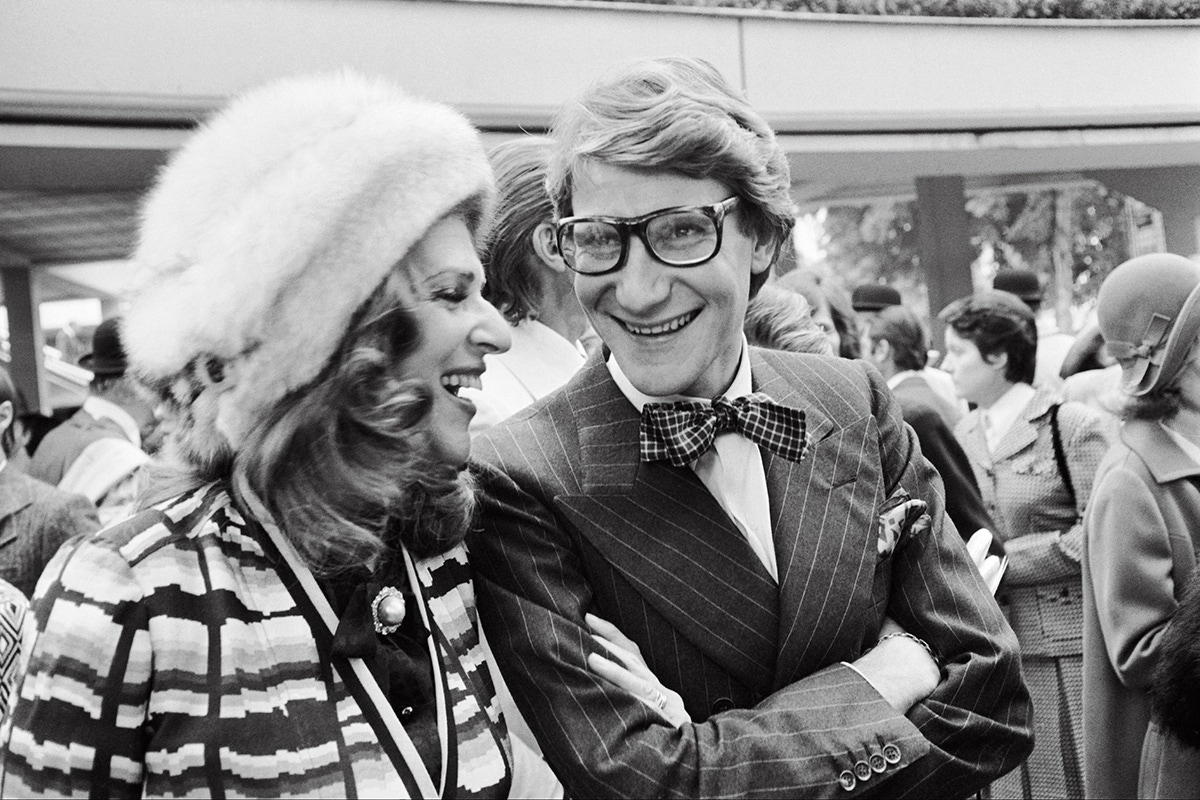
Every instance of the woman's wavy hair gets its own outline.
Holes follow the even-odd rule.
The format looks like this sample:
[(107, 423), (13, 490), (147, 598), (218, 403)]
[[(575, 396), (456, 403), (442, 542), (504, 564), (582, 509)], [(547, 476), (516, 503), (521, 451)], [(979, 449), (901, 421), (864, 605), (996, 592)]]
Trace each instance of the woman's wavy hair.
[[(740, 232), (776, 246), (775, 259), (794, 226), (794, 204), (790, 195), (790, 172), (786, 155), (766, 121), (739, 96), (716, 69), (704, 60), (687, 57), (671, 57), (635, 62), (587, 89), (581, 97), (565, 106), (556, 119), (551, 133), (557, 145), (547, 176), (547, 188), (558, 217), (572, 215), (573, 182), (581, 166), (590, 161), (619, 167), (665, 171), (691, 178), (717, 180), (742, 200), (737, 215)], [(751, 276), (751, 298), (769, 277), (770, 269)]]
[[(314, 382), (284, 397), (253, 428), (239, 448), (216, 459), (199, 461), (191, 453), (175, 453), (174, 463), (158, 468), (153, 491), (142, 505), (213, 480), (241, 477), (263, 502), (310, 567), (318, 574), (332, 574), (373, 562), (395, 541), (402, 542), (417, 559), (444, 552), (463, 540), (474, 514), (473, 485), (467, 472), (433, 459), (425, 425), (434, 397), (425, 382), (404, 378), (404, 359), (418, 348), (421, 334), (411, 308), (413, 292), (407, 271), (397, 268), (354, 315), (342, 342)], [(168, 416), (186, 419), (190, 409), (176, 400)], [(468, 217), (472, 230), (479, 220)]]
[(489, 155), (496, 177), (499, 193), (494, 220), (485, 240), (482, 262), (487, 280), (483, 295), (514, 325), (527, 318), (537, 319), (541, 288), (537, 255), (533, 243), (533, 234), (538, 225), (553, 221), (554, 210), (545, 186), (546, 172), (554, 142), (544, 137), (524, 137), (497, 145)]
[(775, 350), (831, 356), (835, 355), (824, 333), (812, 319), (812, 308), (802, 294), (766, 284), (748, 304), (744, 326), (744, 330), (749, 344)]
[(1008, 358), (1005, 373), (1006, 380), (1013, 383), (1022, 382), (1032, 384), (1035, 375), (1038, 338), (1034, 314), (1020, 298), (1005, 291), (987, 290), (956, 300), (945, 307), (939, 315), (959, 336), (973, 343), (985, 358), (1005, 352)]

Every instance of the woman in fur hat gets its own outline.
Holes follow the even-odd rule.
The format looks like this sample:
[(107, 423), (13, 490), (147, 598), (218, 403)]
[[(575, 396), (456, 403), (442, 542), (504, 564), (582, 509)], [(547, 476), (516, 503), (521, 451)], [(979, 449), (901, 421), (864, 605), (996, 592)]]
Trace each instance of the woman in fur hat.
[(508, 348), (505, 320), (480, 296), (483, 274), (473, 241), (492, 197), (492, 176), (477, 133), (459, 114), (377, 82), (342, 75), (285, 81), (250, 92), (212, 120), (170, 161), (146, 204), (134, 264), (141, 278), (123, 328), (131, 366), (167, 405), (173, 430), (168, 448), (177, 470), (160, 484), (159, 500), (126, 522), (65, 546), (50, 566), (34, 607), (40, 633), (13, 717), (0, 790), (10, 795), (498, 797), (514, 790), (513, 755), (476, 624), (473, 590), (462, 540), (473, 508), (464, 472), (473, 406), (457, 393), (479, 385), (484, 355)]
[[(1117, 267), (1102, 284), (1097, 301), (1098, 321), (1109, 351), (1122, 369), (1121, 387), (1126, 397), (1120, 436), (1101, 464), (1087, 515), (1084, 549), (1084, 687), (1085, 769), (1087, 797), (1200, 797), (1200, 750), (1187, 746), (1151, 718), (1150, 689), (1155, 671), (1187, 655), (1167, 655), (1170, 639), (1179, 639), (1176, 617), (1191, 577), (1195, 574), (1200, 543), (1200, 349), (1200, 265), (1178, 255), (1154, 254), (1135, 258)], [(1190, 714), (1195, 726), (1196, 708), (1175, 707), (1173, 721)], [(1178, 697), (1196, 699), (1194, 691), (1174, 687)], [(1187, 622), (1194, 635), (1197, 623)]]

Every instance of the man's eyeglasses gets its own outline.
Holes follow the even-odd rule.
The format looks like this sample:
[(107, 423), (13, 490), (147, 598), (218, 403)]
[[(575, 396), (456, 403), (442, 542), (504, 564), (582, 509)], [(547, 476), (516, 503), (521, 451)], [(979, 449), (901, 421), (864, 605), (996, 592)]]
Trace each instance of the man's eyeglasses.
[(664, 264), (679, 267), (697, 266), (715, 257), (721, 248), (724, 217), (737, 205), (739, 198), (734, 196), (711, 205), (667, 208), (634, 218), (602, 217), (567, 217), (557, 223), (557, 242), (564, 260), (571, 269), (581, 274), (600, 275), (621, 269), (627, 261), (631, 233), (636, 234), (650, 253)]

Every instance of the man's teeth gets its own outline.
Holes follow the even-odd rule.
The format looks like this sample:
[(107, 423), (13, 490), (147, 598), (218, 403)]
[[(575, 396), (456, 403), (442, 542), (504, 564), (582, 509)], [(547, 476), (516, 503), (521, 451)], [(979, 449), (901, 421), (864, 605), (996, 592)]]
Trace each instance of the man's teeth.
[(658, 335), (675, 331), (683, 327), (689, 323), (694, 319), (698, 312), (690, 312), (661, 324), (652, 326), (641, 326), (630, 323), (624, 323), (624, 327), (630, 332), (636, 335)]
[(482, 389), (482, 383), (480, 378), (477, 374), (458, 373), (441, 376), (441, 383), (450, 393), (457, 396), (458, 392), (461, 388), (468, 388), (478, 390)]

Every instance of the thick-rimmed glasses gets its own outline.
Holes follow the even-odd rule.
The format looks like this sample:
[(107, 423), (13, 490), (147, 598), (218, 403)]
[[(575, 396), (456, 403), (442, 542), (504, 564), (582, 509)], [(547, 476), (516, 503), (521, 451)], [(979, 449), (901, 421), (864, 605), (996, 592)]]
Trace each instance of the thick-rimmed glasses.
[(736, 206), (739, 197), (733, 196), (712, 205), (666, 208), (639, 217), (627, 218), (599, 216), (589, 217), (567, 217), (557, 222), (557, 241), (564, 260), (571, 269), (581, 274), (600, 275), (621, 269), (627, 261), (631, 234), (636, 234), (650, 253), (664, 264), (677, 267), (697, 266), (715, 257), (721, 248), (724, 217)]

